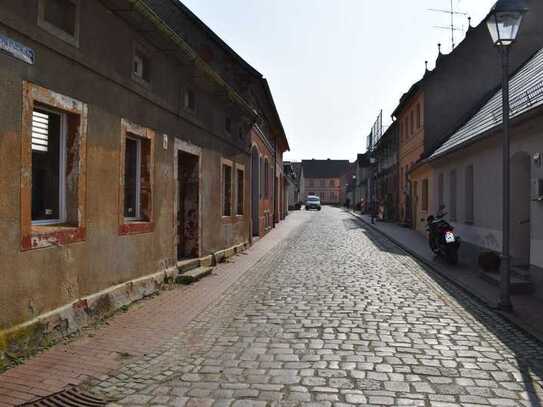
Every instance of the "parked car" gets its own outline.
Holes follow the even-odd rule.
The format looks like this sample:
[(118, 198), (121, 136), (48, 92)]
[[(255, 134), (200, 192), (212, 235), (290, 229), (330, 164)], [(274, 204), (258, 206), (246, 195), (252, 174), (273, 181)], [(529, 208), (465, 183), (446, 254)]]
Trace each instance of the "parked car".
[(320, 198), (317, 196), (310, 196), (312, 195), (308, 196), (306, 200), (305, 209), (308, 210), (314, 209), (320, 211), (321, 209), (321, 205)]

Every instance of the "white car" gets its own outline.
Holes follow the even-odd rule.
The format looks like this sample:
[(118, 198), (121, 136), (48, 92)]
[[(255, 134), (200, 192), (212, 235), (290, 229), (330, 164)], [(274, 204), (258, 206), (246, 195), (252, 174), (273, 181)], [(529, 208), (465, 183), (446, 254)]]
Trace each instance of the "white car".
[(315, 196), (309, 195), (306, 200), (305, 209), (308, 210), (315, 209), (319, 211), (321, 210), (321, 205), (320, 198), (317, 196)]

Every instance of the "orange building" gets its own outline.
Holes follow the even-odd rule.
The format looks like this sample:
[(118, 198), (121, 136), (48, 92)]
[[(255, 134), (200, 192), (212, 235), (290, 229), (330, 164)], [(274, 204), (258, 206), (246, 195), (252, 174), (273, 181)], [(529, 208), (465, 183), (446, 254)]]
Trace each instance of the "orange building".
[(425, 135), (424, 122), (424, 93), (416, 83), (402, 98), (399, 105), (393, 114), (399, 124), (400, 129), (399, 146), (399, 171), (400, 175), (399, 190), (399, 213), (401, 222), (410, 225), (418, 230), (424, 231), (424, 224), (420, 219), (426, 219), (429, 206), (431, 179), (431, 171), (425, 171), (416, 165), (424, 153), (424, 139)]

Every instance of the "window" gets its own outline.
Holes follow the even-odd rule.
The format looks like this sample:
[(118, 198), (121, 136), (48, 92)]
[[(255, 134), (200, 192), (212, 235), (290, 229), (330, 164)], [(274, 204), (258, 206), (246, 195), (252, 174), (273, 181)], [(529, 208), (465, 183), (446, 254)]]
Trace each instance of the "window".
[(79, 11), (80, 5), (79, 0), (40, 0), (38, 8), (38, 25), (50, 33), (63, 40), (75, 46), (78, 46), (79, 36)]
[(335, 185), (335, 181), (334, 180), (330, 180), (329, 182), (329, 186), (332, 187), (336, 186)]
[(222, 167), (223, 185), (222, 189), (223, 195), (223, 211), (222, 215), (226, 217), (232, 216), (232, 168), (231, 164), (223, 163)]
[(193, 90), (189, 89), (188, 88), (185, 92), (184, 103), (186, 109), (192, 112), (196, 112), (195, 94)]
[(122, 132), (121, 137), (121, 176), (120, 201), (122, 205), (119, 216), (119, 234), (125, 235), (151, 232), (154, 228), (153, 217), (153, 183), (154, 155), (153, 157), (155, 133), (151, 130), (129, 122), (123, 119), (121, 123)]
[(261, 156), (259, 160), (260, 164), (260, 172), (259, 170), (260, 176), (259, 188), (260, 194), (260, 199), (264, 198), (266, 181), (265, 166), (264, 160)]
[(239, 168), (237, 170), (237, 215), (243, 215), (244, 213), (244, 170)]
[(143, 49), (140, 45), (134, 45), (133, 57), (132, 78), (141, 84), (149, 85), (151, 79), (151, 73), (150, 60), (149, 53)]
[(438, 204), (440, 207), (444, 205), (444, 174), (442, 173), (440, 173), (438, 177)]
[(416, 108), (417, 110), (417, 129), (420, 129), (422, 124), (421, 119), (422, 119), (421, 114), (421, 107), (420, 103), (418, 103)]
[(269, 163), (267, 157), (264, 162), (264, 184), (265, 198), (269, 198), (269, 183), (270, 179)]
[(124, 202), (124, 214), (125, 218), (135, 220), (141, 220), (141, 178), (142, 156), (141, 147), (142, 143), (140, 139), (130, 136), (126, 138), (125, 147), (124, 189), (125, 187)]
[[(86, 137), (87, 107), (82, 103), (67, 96), (58, 94), (24, 81), (23, 127), (21, 171), (21, 250), (27, 250), (49, 246), (60, 243), (67, 244), (85, 239), (85, 209)], [(48, 239), (53, 234), (54, 238)]]
[(474, 223), (474, 169), (473, 165), (469, 165), (471, 166), (466, 167), (465, 180), (465, 219), (466, 223)]
[(32, 224), (46, 224), (63, 223), (66, 217), (65, 210), (65, 174), (66, 168), (65, 164), (66, 152), (66, 117), (64, 113), (35, 106), (32, 116)]
[(320, 186), (323, 187), (325, 186), (325, 181), (326, 180), (322, 179), (320, 181)]
[(414, 118), (414, 112), (415, 111), (411, 110), (410, 115), (410, 131), (412, 136), (414, 133), (414, 125), (415, 127)]
[(227, 134), (231, 134), (232, 130), (232, 123), (231, 118), (227, 116), (225, 119), (224, 127)]
[(422, 182), (422, 210), (424, 211), (428, 211), (429, 203), (429, 183), (428, 179), (424, 179)]
[(450, 173), (450, 184), (449, 186), (450, 192), (449, 196), (450, 200), (450, 217), (451, 221), (456, 221), (457, 219), (457, 183), (456, 170), (452, 170)]

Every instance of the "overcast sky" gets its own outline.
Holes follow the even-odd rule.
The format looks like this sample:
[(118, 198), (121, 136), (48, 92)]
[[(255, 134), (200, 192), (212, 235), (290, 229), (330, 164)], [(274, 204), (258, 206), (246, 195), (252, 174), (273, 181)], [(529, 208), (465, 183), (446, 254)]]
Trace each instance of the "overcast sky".
[[(445, 54), (451, 50), (450, 31), (440, 30), (432, 27), (450, 25), (450, 18), (446, 13), (430, 12), (429, 8), (450, 9), (450, 0), (193, 0), (181, 0), (238, 53), (268, 79), (291, 147), (285, 158), (289, 160), (333, 158), (355, 160), (356, 154), (365, 150), (366, 138), (380, 110), (383, 109), (385, 125), (391, 123), (390, 115), (404, 92), (423, 75), (425, 59), (433, 69), (437, 53), (437, 44), (441, 41)], [(487, 14), (495, 0), (453, 0), (456, 9), (471, 14), (473, 25), (477, 25)], [(467, 29), (467, 17), (457, 15), (456, 22), (459, 29)], [(464, 32), (456, 32), (457, 44), (464, 36)]]

